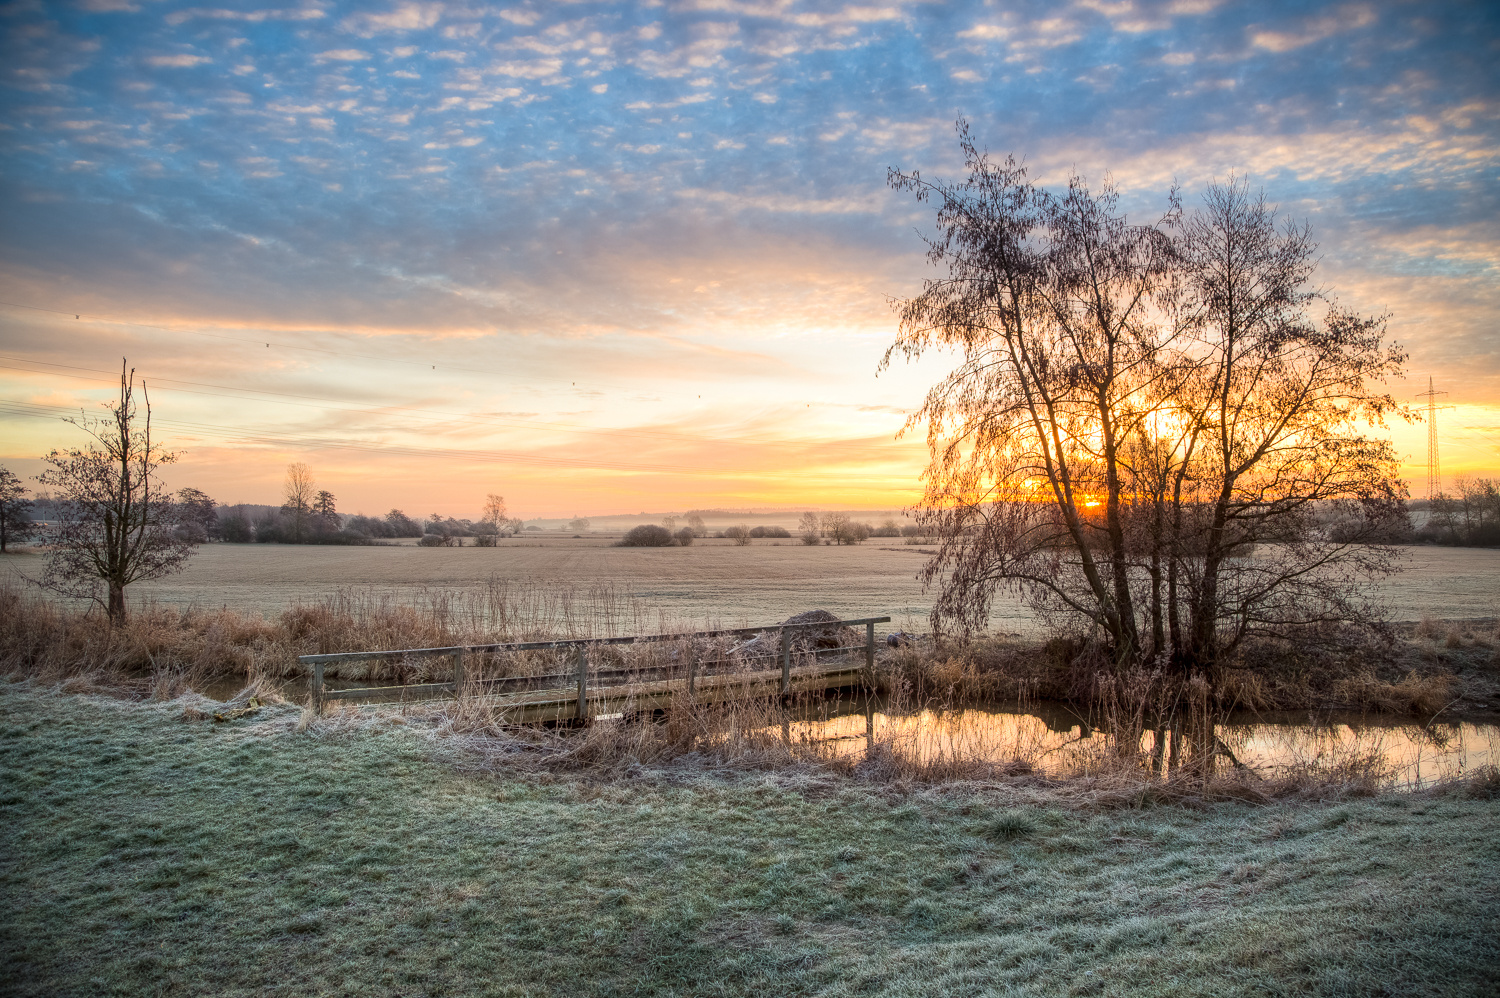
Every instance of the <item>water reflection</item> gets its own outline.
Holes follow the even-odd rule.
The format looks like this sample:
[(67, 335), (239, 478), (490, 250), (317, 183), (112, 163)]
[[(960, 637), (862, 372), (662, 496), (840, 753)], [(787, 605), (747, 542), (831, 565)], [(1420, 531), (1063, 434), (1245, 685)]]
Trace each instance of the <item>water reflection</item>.
[[(789, 718), (782, 728), (783, 737), (833, 755), (859, 759), (876, 746), (922, 765), (951, 762), (977, 762), (1000, 765), (1018, 760), (1048, 774), (1058, 776), (1087, 771), (1116, 749), (1109, 735), (1093, 729), (1083, 717), (1060, 705), (1028, 705), (1025, 709), (1005, 708), (887, 712), (884, 702), (846, 701), (823, 709), (811, 708)], [(1259, 775), (1272, 777), (1297, 771), (1363, 767), (1373, 760), (1391, 785), (1415, 787), (1465, 775), (1485, 766), (1500, 765), (1500, 724), (1490, 720), (1421, 724), (1388, 717), (1335, 712), (1233, 715), (1215, 725), (1215, 734), (1233, 759)], [(1140, 735), (1141, 758), (1161, 760), (1162, 771), (1169, 771), (1171, 728)]]

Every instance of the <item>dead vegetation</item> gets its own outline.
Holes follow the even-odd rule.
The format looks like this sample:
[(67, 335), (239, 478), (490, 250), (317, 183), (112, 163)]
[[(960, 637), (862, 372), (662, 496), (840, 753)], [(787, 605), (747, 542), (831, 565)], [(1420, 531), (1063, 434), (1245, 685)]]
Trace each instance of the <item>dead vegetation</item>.
[[(1380, 785), (1390, 775), (1377, 755), (1281, 768), (1272, 779), (1249, 772), (1215, 731), (1226, 710), (1343, 707), (1431, 718), (1494, 678), (1495, 626), (1422, 623), (1384, 650), (1359, 645), (1334, 656), (1305, 647), (1280, 656), (1271, 648), (1185, 682), (1142, 670), (1117, 674), (1088, 642), (1061, 638), (1038, 644), (1004, 637), (940, 646), (926, 639), (880, 650), (877, 667), (878, 709), (865, 702), (866, 715), (849, 714), (850, 704), (818, 697), (749, 699), (597, 719), (579, 730), (510, 725), (476, 683), (459, 699), (371, 710), (333, 704), (323, 719), (304, 709), (295, 727), (330, 734), (371, 724), (402, 723), (439, 734), (472, 765), (521, 765), (538, 771), (615, 778), (653, 769), (705, 766), (826, 774), (890, 785), (983, 782), (1056, 788), (1061, 781), (1103, 801), (1278, 797), (1308, 792), (1350, 794)], [(674, 630), (610, 588), (548, 590), (497, 583), (468, 597), (438, 591), (415, 603), (346, 594), (267, 618), (222, 610), (143, 609), (123, 625), (0, 587), (0, 672), (71, 692), (184, 702), (184, 719), (241, 718), (294, 696), (287, 683), (302, 677), (298, 654)], [(773, 633), (749, 641), (716, 638), (597, 649), (600, 668), (773, 657), (780, 643)], [(1080, 734), (1061, 739), (1041, 725), (1000, 730), (985, 739), (959, 730), (963, 711), (1001, 701), (1035, 713), (1046, 700), (1073, 705)], [(346, 680), (412, 681), (447, 667), (442, 658), (381, 665), (362, 662), (331, 674)], [(557, 670), (552, 652), (517, 656), (478, 656), (469, 679)], [(793, 654), (860, 643), (862, 634), (834, 627), (806, 631)], [(191, 695), (228, 675), (240, 692), (226, 705)]]
[[(1396, 628), (1380, 644), (1351, 635), (1324, 636), (1320, 641), (1251, 644), (1229, 661), (1197, 675), (1207, 685), (1209, 704), (1216, 710), (1358, 709), (1428, 718), (1446, 710), (1500, 710), (1500, 622), (1489, 620), (1454, 623), (1429, 620)], [(981, 637), (947, 644), (924, 641), (896, 649), (884, 658), (887, 681), (909, 683), (920, 698), (949, 704), (1022, 700), (1058, 700), (1096, 707), (1103, 696), (1102, 679), (1116, 676), (1099, 649), (1080, 639), (1056, 638), (1040, 643), (1008, 638)], [(1134, 670), (1108, 681), (1139, 684), (1151, 670)]]

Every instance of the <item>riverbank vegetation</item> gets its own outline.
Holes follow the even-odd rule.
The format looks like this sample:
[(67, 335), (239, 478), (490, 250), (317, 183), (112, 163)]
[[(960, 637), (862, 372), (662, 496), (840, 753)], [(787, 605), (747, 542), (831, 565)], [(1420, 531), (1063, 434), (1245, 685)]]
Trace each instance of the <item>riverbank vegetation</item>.
[[(139, 696), (169, 697), (228, 678), (277, 684), (304, 677), (299, 654), (684, 631), (702, 627), (670, 619), (612, 586), (539, 586), (493, 580), (479, 590), (431, 590), (399, 599), (350, 591), (266, 616), (227, 609), (143, 607), (121, 625), (8, 585), (0, 585), (0, 673), (55, 682), (80, 677)], [(1319, 643), (1249, 645), (1241, 655), (1203, 674), (1200, 698), (1214, 711), (1355, 708), (1430, 718), (1438, 712), (1500, 710), (1500, 621), (1427, 622), (1393, 627), (1377, 641), (1334, 632)], [(1073, 704), (1085, 715), (1118, 699), (1117, 674), (1082, 637), (1037, 640), (987, 635), (938, 641), (927, 637), (879, 649), (877, 675), (883, 694), (900, 693), (910, 705), (952, 708), (998, 702), (1053, 700)], [(404, 681), (430, 678), (419, 663), (383, 666), (361, 662), (329, 667), (330, 679)], [(1149, 672), (1133, 680), (1150, 684)]]
[(9, 832), (0, 871), (6, 926), (0, 937), (0, 974), (14, 995), (215, 994), (637, 994), (1016, 995), (1485, 994), (1496, 966), (1500, 823), (1492, 778), (1390, 796), (1331, 784), (1262, 805), (1194, 797), (1192, 807), (1108, 807), (1105, 795), (1053, 788), (1034, 776), (932, 787), (861, 782), (823, 770), (636, 769), (625, 781), (513, 769), (455, 739), (433, 739), (396, 719), (303, 726), (296, 707), (272, 705), (237, 722), (186, 721), (185, 701), (148, 703), (50, 693), (29, 682), (0, 685), (0, 818)]

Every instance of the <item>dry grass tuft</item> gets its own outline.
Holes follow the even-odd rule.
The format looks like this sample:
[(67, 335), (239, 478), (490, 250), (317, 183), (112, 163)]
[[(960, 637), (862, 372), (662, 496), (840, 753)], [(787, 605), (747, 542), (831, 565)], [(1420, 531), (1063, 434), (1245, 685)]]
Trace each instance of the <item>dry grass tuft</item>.
[(1443, 634), (1444, 630), (1441, 624), (1432, 617), (1424, 615), (1416, 627), (1414, 632), (1417, 637), (1431, 640), (1435, 640)]
[(1451, 676), (1441, 675), (1418, 676), (1415, 672), (1409, 673), (1398, 683), (1385, 682), (1369, 672), (1335, 682), (1332, 688), (1332, 695), (1343, 703), (1359, 708), (1414, 715), (1432, 715), (1441, 711), (1450, 703), (1454, 680)]

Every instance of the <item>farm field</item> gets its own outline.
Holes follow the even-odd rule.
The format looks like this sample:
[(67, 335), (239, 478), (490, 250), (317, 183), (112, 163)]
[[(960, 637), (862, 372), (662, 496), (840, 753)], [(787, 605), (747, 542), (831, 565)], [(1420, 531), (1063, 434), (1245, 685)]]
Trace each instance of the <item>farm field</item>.
[[(199, 548), (184, 571), (167, 579), (131, 587), (132, 600), (276, 613), (298, 602), (312, 602), (345, 589), (395, 597), (425, 589), (462, 589), (484, 585), (489, 578), (541, 586), (609, 586), (672, 619), (730, 626), (769, 623), (810, 608), (823, 608), (842, 616), (891, 615), (894, 627), (924, 630), (931, 603), (914, 576), (927, 559), (920, 547), (869, 542), (862, 545), (810, 547), (787, 541), (739, 546), (721, 541), (705, 541), (686, 548), (617, 548), (608, 537), (515, 539), (494, 548), (423, 548), (410, 544), (361, 547), (211, 544)], [(1500, 616), (1500, 549), (1413, 547), (1404, 550), (1404, 571), (1374, 587), (1394, 621)], [(1002, 595), (990, 616), (992, 629), (1029, 635), (1037, 631), (1037, 621), (1012, 597)], [(0, 560), (0, 570), (13, 576), (40, 573), (41, 557), (22, 554)]]
[(184, 721), (182, 705), (49, 693), (23, 682), (0, 684), (0, 809), (9, 844), (0, 853), (0, 978), (14, 995), (220, 994), (767, 995), (1446, 995), (1491, 995), (1499, 948), (1500, 810), (1479, 784), (1443, 793), (1108, 810), (1028, 784), (919, 788), (810, 772), (642, 772), (622, 783), (474, 768), (474, 760), (398, 724), (297, 731), (297, 709), (285, 705), (228, 725)]

